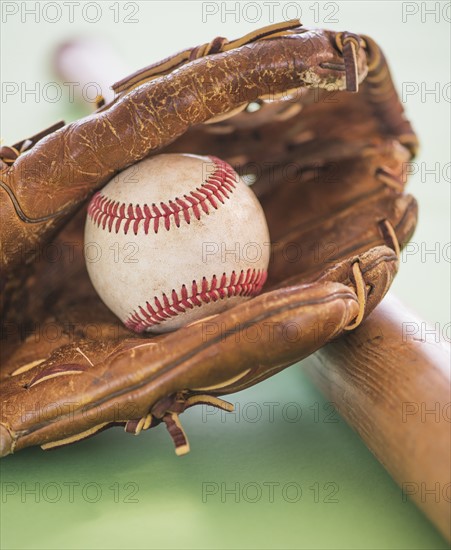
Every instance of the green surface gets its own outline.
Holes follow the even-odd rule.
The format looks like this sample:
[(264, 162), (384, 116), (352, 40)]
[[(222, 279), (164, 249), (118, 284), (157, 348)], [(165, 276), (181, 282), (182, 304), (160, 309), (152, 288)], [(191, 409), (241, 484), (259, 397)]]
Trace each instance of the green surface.
[[(448, 548), (440, 536), (411, 502), (403, 502), (401, 491), (354, 433), (328, 405), (304, 377), (298, 365), (241, 395), (237, 415), (208, 414), (209, 410), (198, 408), (184, 414), (182, 420), (191, 442), (192, 452), (183, 458), (175, 457), (170, 439), (162, 426), (136, 437), (117, 428), (74, 446), (46, 453), (36, 449), (27, 450), (1, 461), (3, 496), (1, 515), (1, 548), (106, 548), (250, 548), (437, 549)], [(75, 483), (72, 501), (67, 483)], [(16, 494), (6, 495), (5, 486), (9, 481), (8, 491), (19, 490)], [(268, 487), (272, 482), (274, 490), (272, 499)], [(29, 491), (37, 488), (37, 497)]]
[[(352, 430), (337, 416), (327, 417), (331, 410), (297, 365), (262, 384), (230, 399), (241, 406), (238, 416), (205, 415), (204, 408), (192, 409), (181, 417), (193, 450), (188, 456), (177, 458), (163, 426), (134, 437), (116, 428), (77, 445), (52, 452), (30, 449), (1, 461), (0, 549), (24, 548), (67, 549), (98, 548), (207, 548), (436, 549), (448, 547), (439, 534), (411, 502), (403, 501), (401, 491)], [(414, 16), (402, 22), (402, 2), (339, 2), (338, 23), (325, 21), (326, 4), (302, 2), (303, 23), (366, 33), (377, 39), (386, 52), (400, 89), (406, 82), (430, 88), (438, 81), (441, 92), (439, 100), (416, 93), (406, 98), (406, 108), (422, 140), (422, 155), (409, 189), (419, 199), (421, 216), (414, 242), (419, 251), (405, 255), (394, 287), (396, 294), (428, 320), (438, 323), (438, 331), (449, 321), (449, 289), (450, 265), (445, 256), (449, 233), (449, 180), (442, 176), (449, 154), (449, 103), (443, 96), (443, 88), (449, 81), (449, 24), (442, 18)], [(93, 25), (76, 16), (73, 24), (62, 18), (57, 25), (12, 17), (2, 27), (1, 75), (3, 82), (14, 82), (26, 88), (56, 80), (50, 64), (56, 44), (72, 36), (94, 35), (110, 39), (132, 71), (186, 47), (207, 41), (217, 34), (234, 38), (270, 21), (264, 17), (252, 24), (241, 15), (238, 22), (220, 14), (202, 23), (202, 2), (139, 3), (138, 24), (112, 23), (112, 2), (101, 2), (102, 19)], [(8, 145), (61, 119), (72, 120), (81, 115), (81, 107), (68, 102), (66, 94), (56, 103), (17, 94), (2, 97), (2, 136)], [(439, 162), (440, 177), (426, 171)], [(238, 503), (222, 484), (228, 489), (239, 488)], [(319, 5), (321, 20), (314, 22), (315, 4)], [(275, 7), (275, 17), (280, 19), (282, 3)], [(274, 419), (269, 416), (270, 406), (264, 403), (274, 403)], [(302, 488), (302, 496), (296, 501), (295, 487)], [(205, 496), (205, 484), (217, 493)], [(302, 418), (289, 422), (302, 409)], [(272, 500), (269, 484), (276, 483)], [(438, 256), (425, 253), (438, 248)], [(39, 499), (29, 491), (36, 488)], [(73, 482), (73, 498), (68, 489)], [(260, 489), (261, 497), (252, 502)], [(258, 412), (262, 417), (252, 422)]]

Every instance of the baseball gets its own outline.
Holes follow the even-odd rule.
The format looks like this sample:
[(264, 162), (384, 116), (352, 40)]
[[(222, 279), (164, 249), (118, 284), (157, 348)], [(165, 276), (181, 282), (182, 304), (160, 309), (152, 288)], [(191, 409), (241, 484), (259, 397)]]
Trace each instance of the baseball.
[(263, 210), (252, 190), (244, 183), (230, 165), (215, 157), (180, 154), (162, 154), (144, 160), (119, 173), (90, 200), (86, 222), (84, 251), (88, 273), (97, 292), (107, 306), (131, 329), (137, 332), (167, 332), (229, 308), (259, 293), (266, 279), (270, 253), (270, 238)]

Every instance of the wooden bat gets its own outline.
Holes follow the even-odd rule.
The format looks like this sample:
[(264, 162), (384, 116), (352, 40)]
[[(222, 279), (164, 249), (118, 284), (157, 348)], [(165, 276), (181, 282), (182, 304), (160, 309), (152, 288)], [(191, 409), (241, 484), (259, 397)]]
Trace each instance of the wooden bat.
[(388, 295), (365, 322), (354, 331), (323, 347), (304, 363), (308, 374), (347, 421), (359, 434), (369, 448), (401, 487), (403, 499), (411, 497), (447, 539), (451, 540), (451, 360), (449, 347), (439, 341), (439, 335), (406, 308), (393, 295)]

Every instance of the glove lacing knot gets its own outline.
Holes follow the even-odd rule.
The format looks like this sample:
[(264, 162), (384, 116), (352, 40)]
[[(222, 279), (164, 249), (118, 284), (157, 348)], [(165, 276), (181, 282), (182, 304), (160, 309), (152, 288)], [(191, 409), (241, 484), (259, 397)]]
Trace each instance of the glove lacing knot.
[[(0, 161), (8, 167), (12, 165), (20, 155), (28, 150), (44, 137), (56, 131), (64, 126), (64, 121), (60, 121), (29, 138), (21, 141), (11, 146), (0, 146)], [(2, 170), (5, 166), (1, 166)]]
[(151, 409), (148, 415), (138, 420), (131, 420), (126, 423), (125, 427), (125, 431), (137, 435), (142, 431), (156, 426), (162, 422), (164, 423), (175, 445), (175, 451), (177, 455), (182, 455), (188, 453), (190, 449), (187, 437), (180, 422), (179, 415), (187, 409), (195, 405), (209, 405), (230, 412), (234, 409), (232, 404), (217, 397), (205, 394), (196, 394), (189, 396), (186, 391), (181, 391), (158, 401)]

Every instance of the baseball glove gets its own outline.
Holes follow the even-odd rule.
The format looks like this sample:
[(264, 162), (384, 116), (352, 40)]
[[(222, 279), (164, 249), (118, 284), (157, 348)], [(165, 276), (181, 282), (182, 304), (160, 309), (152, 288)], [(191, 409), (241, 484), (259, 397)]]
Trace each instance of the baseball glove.
[[(306, 29), (296, 20), (266, 27), (233, 42), (220, 37), (143, 69), (114, 85), (115, 100), (106, 105), (100, 98), (97, 112), (67, 125), (60, 124), (14, 146), (1, 148), (2, 342), (0, 435), (2, 457), (33, 444), (48, 449), (78, 441), (115, 424), (134, 434), (164, 422), (180, 455), (190, 449), (178, 417), (188, 406), (205, 403), (230, 410), (220, 396), (247, 388), (304, 358), (345, 331), (354, 329), (382, 299), (396, 274), (400, 250), (414, 232), (417, 210), (415, 199), (404, 193), (406, 165), (416, 153), (417, 138), (405, 117), (382, 52), (371, 38), (350, 33)], [(217, 156), (229, 162), (253, 189), (264, 207), (272, 240), (272, 256), (263, 293), (223, 313), (164, 335), (135, 334), (120, 324), (96, 295), (86, 273), (82, 237), (88, 199), (118, 172), (149, 155), (165, 151)]]

